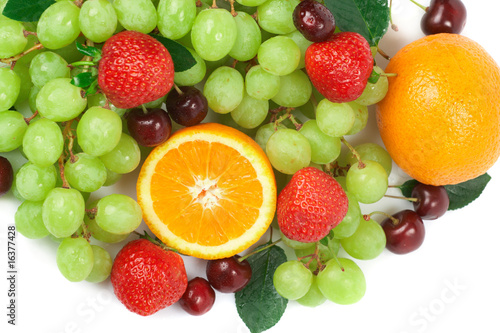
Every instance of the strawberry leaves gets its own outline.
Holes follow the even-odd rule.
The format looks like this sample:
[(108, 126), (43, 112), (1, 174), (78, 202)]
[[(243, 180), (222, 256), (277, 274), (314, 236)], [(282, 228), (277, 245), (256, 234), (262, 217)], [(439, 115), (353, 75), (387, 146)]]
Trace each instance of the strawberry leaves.
[(390, 17), (390, 11), (387, 0), (325, 0), (325, 5), (334, 15), (337, 27), (342, 31), (348, 31), (360, 33), (369, 43), (372, 46), (377, 46), (379, 41), (384, 35), (389, 27)]

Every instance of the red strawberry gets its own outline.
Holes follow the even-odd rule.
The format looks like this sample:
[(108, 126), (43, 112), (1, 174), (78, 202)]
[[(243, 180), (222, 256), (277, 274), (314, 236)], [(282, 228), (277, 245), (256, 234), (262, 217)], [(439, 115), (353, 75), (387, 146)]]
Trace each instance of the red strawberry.
[(110, 277), (116, 297), (131, 311), (143, 316), (148, 316), (178, 301), (187, 288), (187, 277), (183, 260), (180, 255), (172, 251), (167, 251), (145, 239), (137, 239), (126, 244), (117, 255), (114, 261)]
[(317, 242), (326, 236), (330, 230), (340, 223), (346, 214), (348, 207), (348, 199), (345, 192), (340, 185), (334, 178), (323, 172), (313, 167), (308, 167), (302, 169), (295, 173), (290, 181), (280, 193), (278, 197), (277, 206), (277, 219), (281, 232), (288, 238), (301, 242)]
[(340, 103), (352, 101), (358, 98), (362, 93), (372, 72), (374, 63), (373, 57), (368, 43), (364, 37), (357, 33), (351, 32), (343, 32), (334, 34), (332, 38), (327, 41), (318, 43), (314, 43), (307, 48), (305, 56), (305, 67), (311, 81), (315, 88), (326, 98), (332, 102), (336, 103)]
[(151, 36), (135, 31), (123, 31), (109, 38), (104, 44), (102, 51), (102, 58), (99, 63), (98, 84), (111, 103), (120, 108), (132, 108), (158, 99), (166, 95), (173, 85), (174, 75), (174, 66), (169, 52), (161, 43)]

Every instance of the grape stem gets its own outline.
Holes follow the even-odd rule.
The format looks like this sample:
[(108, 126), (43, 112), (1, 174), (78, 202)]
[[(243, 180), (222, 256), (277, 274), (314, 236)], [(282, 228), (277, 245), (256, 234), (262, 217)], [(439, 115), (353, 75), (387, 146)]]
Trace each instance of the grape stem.
[(62, 188), (69, 189), (70, 187), (70, 186), (65, 177), (64, 170), (64, 153), (62, 153), (58, 160), (58, 164), (60, 173), (60, 176), (62, 180), (63, 184), (62, 183)]
[(214, 9), (218, 8), (217, 3), (216, 5), (216, 0), (213, 0), (212, 5), (210, 8)]
[(29, 118), (24, 118), (25, 121), (27, 125), (29, 125), (32, 119), (33, 120), (39, 113), (37, 109), (32, 115), (33, 116), (27, 117)]
[(361, 157), (357, 151), (355, 150), (353, 146), (346, 141), (344, 137), (341, 137), (341, 142), (348, 147), (348, 148), (351, 152), (356, 158), (358, 162), (358, 168), (361, 169), (365, 168), (366, 165), (362, 162)]
[(72, 3), (75, 3), (73, 4), (79, 8), (81, 8), (83, 4), (84, 0), (76, 0)]
[(375, 211), (368, 214), (363, 215), (363, 218), (367, 221), (369, 221), (373, 215), (377, 214), (382, 215), (388, 218), (392, 221), (394, 225), (398, 225), (400, 222), (400, 220), (396, 218), (391, 215), (381, 211)]
[(236, 0), (227, 0), (230, 4), (231, 11), (230, 12), (233, 17), (235, 17), (239, 14), (235, 11), (234, 6), (234, 1)]
[(8, 58), (0, 59), (0, 63), (1, 62), (8, 64), (11, 64), (11, 68), (13, 68), (16, 62), (25, 55), (36, 50), (38, 50), (44, 48), (44, 47), (40, 42), (29, 49), (15, 56)]
[(87, 225), (86, 225), (84, 221), (82, 224), (82, 237), (88, 241), (89, 242), (90, 242), (91, 232), (89, 230)]
[(97, 207), (95, 207), (91, 209), (85, 209), (85, 212), (90, 219), (95, 219), (96, 213), (97, 215), (97, 209), (98, 211)]
[(23, 33), (24, 37), (29, 37), (27, 36), (32, 35), (37, 36), (37, 33), (35, 32), (30, 31), (26, 30), (24, 30)]

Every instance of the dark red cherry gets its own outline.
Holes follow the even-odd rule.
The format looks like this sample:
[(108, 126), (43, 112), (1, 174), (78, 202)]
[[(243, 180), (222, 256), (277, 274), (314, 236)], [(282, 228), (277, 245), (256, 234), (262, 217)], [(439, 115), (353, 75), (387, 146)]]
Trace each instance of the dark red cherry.
[(201, 91), (194, 87), (188, 86), (183, 87), (179, 87), (182, 93), (180, 93), (174, 88), (168, 95), (165, 103), (167, 110), (173, 121), (183, 126), (191, 126), (196, 125), (202, 122), (206, 116), (208, 111), (208, 103), (206, 98)]
[(2, 156), (0, 156), (0, 197), (2, 196), (9, 191), (12, 186), (14, 176), (13, 173), (13, 169), (11, 164), (8, 159)]
[(412, 197), (418, 199), (413, 204), (415, 212), (424, 220), (431, 220), (436, 219), (445, 214), (449, 206), (449, 197), (446, 189), (442, 186), (433, 186), (419, 183), (412, 189)]
[(442, 33), (449, 33), (460, 34), (462, 31), (466, 23), (467, 13), (465, 6), (461, 0), (432, 0), (421, 20), (421, 28), (424, 34), (428, 35)]
[(158, 107), (154, 109), (148, 109), (146, 113), (141, 109), (132, 109), (126, 116), (127, 126), (131, 136), (141, 145), (147, 147), (151, 147), (156, 146), (166, 141), (171, 134), (172, 126), (170, 118), (166, 112)]
[(179, 300), (180, 306), (187, 312), (192, 315), (198, 316), (204, 314), (209, 311), (212, 307), (215, 301), (215, 292), (212, 288), (208, 281), (200, 277), (196, 277), (189, 281), (186, 290), (183, 295)]
[(236, 255), (232, 257), (208, 261), (206, 271), (207, 279), (214, 289), (224, 293), (234, 293), (244, 288), (250, 280), (252, 273), (251, 267), (247, 260), (239, 261), (239, 256)]
[(302, 0), (295, 8), (293, 14), (293, 22), (298, 31), (300, 31), (307, 40), (314, 42), (322, 42), (328, 40), (334, 33), (336, 26), (334, 17), (330, 10), (322, 4), (314, 0)]
[(423, 242), (425, 235), (425, 230), (423, 222), (420, 216), (411, 210), (403, 210), (393, 215), (393, 218), (398, 219), (397, 224), (393, 219), (389, 218), (385, 219), (381, 224), (386, 236), (386, 248), (390, 251), (397, 254), (405, 254), (414, 251), (420, 247)]

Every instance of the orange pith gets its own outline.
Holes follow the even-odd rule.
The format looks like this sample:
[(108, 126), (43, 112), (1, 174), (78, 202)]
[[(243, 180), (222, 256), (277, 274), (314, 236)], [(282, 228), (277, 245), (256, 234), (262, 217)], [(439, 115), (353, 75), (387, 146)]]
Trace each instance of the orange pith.
[(236, 130), (220, 124), (210, 123), (186, 128), (177, 132), (164, 144), (154, 149), (145, 162), (141, 170), (137, 185), (138, 201), (143, 209), (144, 219), (152, 232), (166, 244), (177, 249), (182, 253), (201, 258), (212, 259), (231, 256), (244, 250), (257, 241), (267, 229), (274, 216), (276, 201), (276, 187), (272, 168), (263, 151), (251, 138)]

